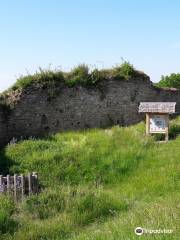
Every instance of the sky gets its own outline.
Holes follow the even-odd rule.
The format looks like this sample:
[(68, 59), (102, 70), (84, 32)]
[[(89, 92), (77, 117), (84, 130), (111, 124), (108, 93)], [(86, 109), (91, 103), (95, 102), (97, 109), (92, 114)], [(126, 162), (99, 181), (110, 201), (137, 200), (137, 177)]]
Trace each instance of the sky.
[(150, 76), (152, 82), (156, 82), (160, 80), (161, 75), (180, 72), (180, 0), (5, 0), (0, 0), (0, 93), (12, 85), (20, 75), (33, 74), (39, 67), (44, 68), (57, 68), (67, 71), (79, 64), (84, 63), (88, 64), (92, 67), (107, 68), (122, 63), (122, 58), (134, 65), (135, 68), (143, 71)]

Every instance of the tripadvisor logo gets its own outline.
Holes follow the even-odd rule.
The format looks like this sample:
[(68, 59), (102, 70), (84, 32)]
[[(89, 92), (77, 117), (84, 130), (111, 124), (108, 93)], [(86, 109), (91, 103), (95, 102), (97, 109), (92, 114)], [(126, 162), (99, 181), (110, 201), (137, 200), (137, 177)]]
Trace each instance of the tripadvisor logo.
[(143, 233), (143, 228), (139, 227), (135, 228), (135, 231), (136, 235), (142, 235)]
[(140, 227), (136, 227), (135, 230), (135, 234), (141, 236), (139, 235), (146, 234), (172, 234), (173, 232), (173, 230), (171, 229), (148, 229)]

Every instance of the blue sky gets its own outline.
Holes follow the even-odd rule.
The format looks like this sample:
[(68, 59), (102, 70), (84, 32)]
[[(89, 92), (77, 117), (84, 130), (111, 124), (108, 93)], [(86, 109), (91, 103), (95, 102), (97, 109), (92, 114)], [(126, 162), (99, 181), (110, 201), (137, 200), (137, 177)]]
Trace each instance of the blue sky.
[(47, 68), (51, 63), (53, 68), (60, 67), (64, 70), (68, 70), (80, 63), (86, 63), (100, 68), (105, 67), (110, 67), (121, 62), (121, 57), (133, 64), (137, 69), (142, 70), (150, 76), (151, 80), (155, 82), (159, 80), (161, 75), (165, 75), (174, 72), (180, 72), (180, 0), (74, 0), (0, 0), (0, 91), (4, 90), (13, 84), (18, 76), (27, 72), (32, 73), (40, 67)]

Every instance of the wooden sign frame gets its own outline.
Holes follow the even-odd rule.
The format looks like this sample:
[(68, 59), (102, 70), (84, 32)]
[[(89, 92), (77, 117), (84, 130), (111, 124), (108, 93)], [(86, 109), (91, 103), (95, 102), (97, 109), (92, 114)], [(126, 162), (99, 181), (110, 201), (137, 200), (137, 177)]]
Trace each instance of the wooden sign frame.
[[(168, 141), (169, 139), (169, 114), (167, 113), (146, 113), (146, 135), (154, 134), (158, 133), (160, 134), (164, 134), (165, 136), (165, 141)], [(161, 115), (164, 119), (166, 123), (166, 126), (164, 130), (153, 130), (155, 131), (150, 130), (150, 119), (154, 117), (152, 116), (157, 116), (161, 117)]]
[[(165, 136), (165, 141), (168, 141), (169, 137), (169, 114), (172, 114), (176, 112), (175, 110), (176, 102), (140, 102), (139, 109), (139, 113), (147, 114), (146, 115), (146, 135), (155, 134), (157, 133), (166, 135)], [(153, 125), (154, 127), (154, 129), (153, 130), (149, 127)], [(153, 120), (150, 122), (151, 118)], [(153, 117), (154, 115), (154, 119)]]

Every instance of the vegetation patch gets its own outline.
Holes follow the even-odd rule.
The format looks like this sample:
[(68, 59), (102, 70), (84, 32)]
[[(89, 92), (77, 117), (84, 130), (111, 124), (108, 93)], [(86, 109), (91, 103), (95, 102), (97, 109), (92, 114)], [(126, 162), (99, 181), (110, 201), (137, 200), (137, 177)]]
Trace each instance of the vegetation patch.
[(37, 72), (33, 75), (21, 76), (16, 82), (10, 89), (11, 90), (23, 89), (27, 87), (32, 85), (33, 84), (40, 84), (47, 85), (52, 84), (52, 85), (57, 83), (61, 81), (64, 81), (64, 77), (62, 72), (60, 71), (55, 70), (55, 71), (48, 70), (44, 70), (40, 68), (38, 72)]
[(145, 76), (145, 74), (139, 72), (134, 69), (133, 65), (132, 65), (128, 62), (124, 61), (122, 64), (111, 69), (103, 70), (105, 69), (101, 70), (95, 69), (90, 71), (89, 67), (85, 64), (81, 64), (76, 67), (69, 72), (64, 72), (57, 70), (51, 71), (53, 70), (44, 70), (40, 68), (38, 72), (37, 72), (33, 75), (30, 74), (26, 76), (22, 76), (18, 78), (16, 82), (8, 91), (14, 91), (18, 89), (23, 89), (28, 87), (32, 85), (33, 84), (39, 84), (39, 86), (47, 86), (47, 87), (51, 86), (55, 86), (61, 82), (70, 87), (72, 87), (76, 85), (88, 86), (92, 86), (103, 80), (107, 80), (110, 78), (119, 79), (119, 80), (123, 79), (127, 80), (130, 78), (135, 77), (141, 75), (141, 76)]
[[(110, 130), (91, 130), (86, 132), (81, 131), (74, 134), (73, 132), (57, 134), (51, 137), (51, 140), (27, 140), (19, 144), (12, 145), (8, 150), (8, 158), (14, 160), (14, 164), (10, 169), (11, 173), (15, 172), (34, 171), (35, 168), (41, 176), (43, 185), (46, 186), (55, 182), (58, 184), (63, 184), (78, 185), (84, 183), (92, 183), (98, 186), (100, 184), (113, 184), (132, 172), (144, 158), (145, 150), (144, 152), (144, 147), (141, 142), (141, 135), (137, 136), (131, 131), (131, 128), (124, 128), (114, 127)], [(142, 123), (138, 126), (140, 133), (142, 130)], [(147, 148), (151, 146), (150, 139)], [(51, 172), (51, 176), (49, 180), (49, 172)], [(138, 137), (140, 141), (136, 141)], [(110, 131), (113, 134), (109, 134)], [(122, 137), (124, 140), (122, 143)], [(84, 151), (86, 148), (86, 154)], [(119, 147), (119, 142), (121, 143)]]
[(9, 160), (8, 173), (25, 173), (35, 171), (39, 173), (41, 191), (38, 196), (30, 196), (21, 203), (15, 204), (6, 196), (0, 197), (0, 240), (37, 240), (42, 239), (83, 240), (136, 239), (137, 237), (134, 232), (135, 227), (140, 226), (150, 229), (173, 229), (173, 234), (144, 235), (144, 239), (169, 240), (178, 239), (179, 183), (179, 174), (178, 170), (180, 154), (179, 148), (180, 140), (180, 117), (170, 121), (170, 133), (172, 137), (168, 143), (160, 144), (155, 141), (153, 137), (145, 137), (145, 124), (141, 123), (131, 127), (120, 127), (116, 126), (108, 129), (93, 129), (86, 131), (72, 132), (57, 134), (45, 139), (38, 140), (34, 139), (22, 141), (8, 146), (0, 153), (0, 158), (5, 160), (0, 161), (0, 168), (3, 169), (2, 162)]
[(17, 231), (17, 222), (12, 218), (12, 214), (13, 214), (15, 210), (15, 206), (12, 200), (8, 198), (5, 196), (0, 196), (0, 235), (3, 234), (10, 233), (12, 234), (16, 228)]
[(44, 191), (39, 195), (37, 196), (32, 196), (29, 198), (27, 200), (24, 204), (23, 208), (32, 218), (45, 219), (52, 217), (64, 211), (66, 207), (66, 195), (64, 191), (63, 193), (63, 189), (59, 189), (59, 191), (51, 189), (48, 189)]
[(94, 222), (97, 220), (102, 220), (104, 221), (107, 217), (111, 216), (115, 216), (117, 215), (119, 211), (127, 211), (128, 207), (127, 203), (120, 201), (119, 201), (108, 194), (102, 191), (94, 191), (90, 190), (92, 191), (85, 191), (80, 194), (79, 195), (71, 204), (72, 213), (71, 214), (73, 218), (74, 223), (81, 226), (89, 224)]
[(170, 88), (175, 88), (180, 89), (180, 73), (174, 74), (176, 73), (173, 73), (168, 76), (162, 76), (160, 81), (156, 84), (155, 85), (159, 87)]

